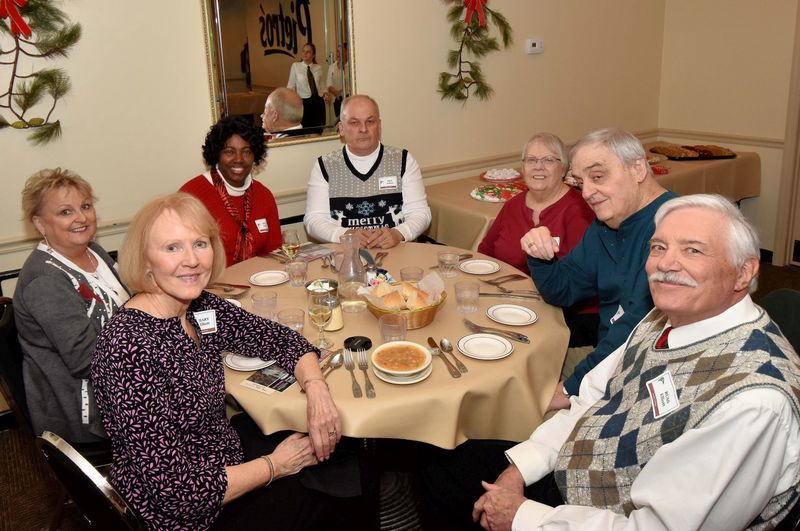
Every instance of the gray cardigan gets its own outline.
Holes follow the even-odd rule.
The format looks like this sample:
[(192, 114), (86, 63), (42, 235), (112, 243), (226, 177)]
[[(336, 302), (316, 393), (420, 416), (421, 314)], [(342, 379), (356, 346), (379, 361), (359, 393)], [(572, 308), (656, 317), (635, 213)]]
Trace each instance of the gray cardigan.
[[(102, 421), (95, 406), (89, 378), (96, 337), (107, 319), (104, 305), (111, 304), (116, 309), (116, 305), (103, 293), (95, 293), (83, 274), (67, 266), (46, 252), (35, 249), (23, 265), (15, 290), (13, 304), (20, 343), (24, 354), (23, 373), (26, 394), (33, 428), (36, 434), (49, 430), (74, 443), (96, 442), (105, 438)], [(96, 242), (89, 245), (118, 276), (113, 259)], [(82, 405), (88, 399), (88, 409)]]

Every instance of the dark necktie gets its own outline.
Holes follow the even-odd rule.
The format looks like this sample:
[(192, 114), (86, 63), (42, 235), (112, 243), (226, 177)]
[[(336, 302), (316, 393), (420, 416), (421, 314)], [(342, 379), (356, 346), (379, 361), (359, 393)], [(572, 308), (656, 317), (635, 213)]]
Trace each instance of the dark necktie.
[(318, 97), (318, 90), (316, 85), (315, 80), (309, 65), (307, 68), (307, 78), (312, 97)]
[(672, 329), (671, 325), (664, 330), (658, 339), (656, 343), (656, 349), (664, 349), (669, 348), (668, 341), (668, 336)]

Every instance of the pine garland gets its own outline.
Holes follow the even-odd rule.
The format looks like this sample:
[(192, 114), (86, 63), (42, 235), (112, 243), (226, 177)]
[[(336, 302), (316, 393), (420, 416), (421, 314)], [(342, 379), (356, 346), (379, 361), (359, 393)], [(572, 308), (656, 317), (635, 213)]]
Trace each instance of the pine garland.
[[(71, 24), (66, 14), (47, 0), (5, 0), (0, 15), (0, 72), (5, 71), (0, 79), (9, 79), (5, 92), (0, 93), (0, 129), (9, 128), (31, 131), (28, 138), (34, 145), (45, 144), (60, 137), (62, 132), (60, 120), (50, 121), (58, 101), (68, 93), (71, 87), (70, 79), (62, 69), (46, 68), (36, 71), (33, 65), (36, 61), (65, 57), (81, 37), (81, 24)], [(34, 70), (29, 74), (22, 74), (26, 70)]]
[[(448, 50), (447, 61), (448, 68), (454, 69), (456, 73), (440, 72), (438, 91), (443, 99), (466, 101), (472, 93), (481, 100), (489, 99), (494, 91), (487, 82), (477, 59), (483, 58), (490, 52), (500, 50), (500, 42), (505, 50), (512, 44), (512, 29), (506, 18), (500, 13), (485, 6), (486, 0), (443, 0), (447, 3), (454, 4), (448, 12), (447, 18), (452, 24), (450, 33), (454, 40), (460, 44), (457, 50)], [(500, 41), (492, 36), (486, 23), (487, 19), (496, 27), (500, 35)], [(467, 54), (473, 55), (472, 61), (466, 58)], [(467, 14), (465, 19), (465, 9)]]

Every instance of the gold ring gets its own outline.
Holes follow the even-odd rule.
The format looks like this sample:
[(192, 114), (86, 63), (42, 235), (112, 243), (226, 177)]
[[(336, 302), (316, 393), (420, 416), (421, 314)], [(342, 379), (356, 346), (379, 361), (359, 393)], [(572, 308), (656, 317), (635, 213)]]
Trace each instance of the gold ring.
[(336, 436), (336, 431), (330, 431), (329, 433), (328, 431), (328, 435), (331, 439), (332, 438)]

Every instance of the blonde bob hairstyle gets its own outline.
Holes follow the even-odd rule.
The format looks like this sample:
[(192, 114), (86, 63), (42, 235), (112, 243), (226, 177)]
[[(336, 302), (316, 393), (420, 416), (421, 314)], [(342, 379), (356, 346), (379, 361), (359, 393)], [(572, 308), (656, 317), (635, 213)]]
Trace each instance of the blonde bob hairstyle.
[(58, 167), (53, 169), (43, 169), (30, 176), (26, 181), (22, 191), (22, 211), (24, 220), (31, 223), (34, 217), (40, 214), (40, 208), (46, 193), (54, 189), (62, 187), (71, 187), (76, 189), (83, 195), (90, 198), (92, 202), (96, 201), (90, 184), (77, 174), (69, 170)]
[(125, 236), (120, 250), (119, 261), (120, 274), (125, 285), (134, 292), (157, 293), (158, 289), (152, 277), (147, 258), (147, 250), (153, 225), (162, 213), (169, 211), (173, 212), (190, 227), (209, 238), (214, 255), (210, 283), (218, 278), (225, 268), (226, 259), (218, 225), (202, 203), (193, 196), (186, 193), (173, 193), (153, 200), (143, 206), (134, 217)]

